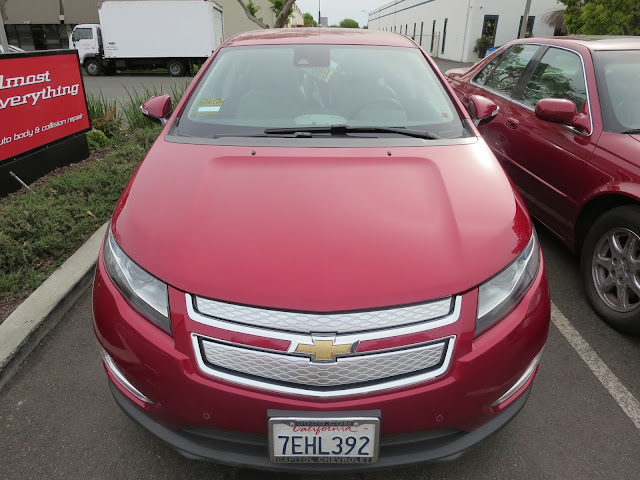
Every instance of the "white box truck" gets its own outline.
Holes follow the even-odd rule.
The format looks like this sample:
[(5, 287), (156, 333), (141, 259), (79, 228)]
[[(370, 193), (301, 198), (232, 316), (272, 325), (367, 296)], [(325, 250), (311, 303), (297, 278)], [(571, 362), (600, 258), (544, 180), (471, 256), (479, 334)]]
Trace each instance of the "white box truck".
[(89, 75), (112, 74), (118, 69), (140, 69), (167, 68), (171, 76), (183, 76), (195, 66), (202, 64), (223, 41), (223, 8), (216, 3), (206, 0), (160, 1), (147, 0), (143, 1), (103, 1), (98, 6), (100, 24), (80, 24), (74, 28), (69, 40), (70, 48), (77, 49), (80, 61)]

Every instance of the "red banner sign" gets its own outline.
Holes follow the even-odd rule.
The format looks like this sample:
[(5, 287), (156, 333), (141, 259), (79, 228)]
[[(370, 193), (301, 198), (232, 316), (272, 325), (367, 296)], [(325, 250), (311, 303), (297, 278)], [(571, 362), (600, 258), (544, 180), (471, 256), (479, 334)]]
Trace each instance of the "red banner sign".
[(81, 73), (76, 53), (58, 52), (38, 52), (33, 54), (0, 55), (0, 162), (13, 158), (42, 146), (80, 132), (87, 131), (90, 127)]

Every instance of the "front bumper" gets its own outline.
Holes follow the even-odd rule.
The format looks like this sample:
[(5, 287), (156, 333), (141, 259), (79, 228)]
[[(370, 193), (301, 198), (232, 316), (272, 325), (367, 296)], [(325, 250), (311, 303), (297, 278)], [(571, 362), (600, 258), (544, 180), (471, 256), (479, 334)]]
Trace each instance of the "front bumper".
[[(169, 288), (173, 336), (165, 334), (139, 315), (120, 294), (107, 275), (100, 254), (94, 286), (94, 326), (99, 342), (123, 377), (151, 402), (144, 402), (134, 396), (108, 370), (113, 396), (126, 413), (186, 456), (228, 464), (283, 471), (341, 471), (383, 468), (454, 458), (504, 425), (522, 408), (529, 394), (537, 369), (536, 367), (516, 391), (501, 403), (495, 403), (520, 380), (544, 346), (548, 333), (550, 314), (550, 300), (543, 262), (532, 286), (516, 309), (495, 326), (477, 338), (473, 338), (477, 300), (477, 290), (462, 294), (462, 308), (457, 323), (431, 330), (433, 337), (456, 336), (457, 341), (448, 371), (437, 378), (418, 384), (371, 394), (332, 398), (313, 398), (263, 390), (237, 384), (207, 375), (198, 367), (191, 340), (192, 332), (207, 334), (191, 321), (184, 305), (184, 292)], [(266, 443), (269, 410), (316, 412), (381, 410), (381, 448), (378, 463), (363, 465), (336, 464), (307, 466), (299, 464), (272, 464)]]
[(163, 426), (138, 408), (110, 381), (110, 389), (116, 402), (128, 416), (150, 432), (167, 443), (179, 453), (187, 458), (207, 461), (234, 466), (276, 471), (315, 472), (313, 473), (374, 470), (456, 459), (469, 449), (506, 425), (518, 414), (528, 400), (532, 387), (527, 388), (518, 398), (491, 420), (472, 432), (447, 430), (397, 436), (393, 439), (381, 440), (379, 460), (373, 464), (327, 464), (317, 463), (306, 465), (298, 463), (294, 464), (276, 464), (269, 460), (267, 435), (255, 435), (243, 436), (231, 431), (186, 429), (172, 430)]

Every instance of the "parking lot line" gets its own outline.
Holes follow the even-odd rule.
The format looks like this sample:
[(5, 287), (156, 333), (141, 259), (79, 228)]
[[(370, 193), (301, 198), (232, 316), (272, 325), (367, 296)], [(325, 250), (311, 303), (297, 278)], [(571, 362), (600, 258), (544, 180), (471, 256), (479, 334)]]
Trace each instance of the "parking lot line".
[(554, 324), (591, 370), (598, 379), (609, 392), (632, 421), (639, 430), (640, 428), (640, 403), (621, 382), (557, 307), (556, 305), (552, 303), (551, 310), (551, 319)]

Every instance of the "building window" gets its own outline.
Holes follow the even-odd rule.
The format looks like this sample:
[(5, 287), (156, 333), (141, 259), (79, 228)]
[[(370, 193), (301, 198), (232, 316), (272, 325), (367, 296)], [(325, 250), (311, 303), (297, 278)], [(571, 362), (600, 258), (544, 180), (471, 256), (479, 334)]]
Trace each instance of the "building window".
[(7, 24), (5, 27), (9, 44), (13, 45), (28, 51), (67, 48), (68, 42), (66, 26), (61, 24), (42, 25), (38, 24)]
[(432, 27), (431, 44), (430, 49), (430, 53), (432, 53), (433, 55), (434, 50), (435, 32), (436, 24), (436, 20), (433, 20)]
[(498, 20), (499, 16), (497, 15), (485, 15), (482, 30), (482, 36), (486, 36), (486, 37), (490, 38), (491, 43), (491, 47), (495, 46), (495, 36), (496, 36)]
[(446, 35), (447, 31), (448, 18), (445, 18), (444, 22), (443, 33), (442, 42), (442, 46), (441, 53), (444, 54), (445, 50)]
[(421, 27), (419, 41), (419, 45), (422, 46), (422, 41), (424, 25), (424, 22), (421, 22)]
[[(535, 16), (529, 16), (528, 18), (527, 27), (525, 33), (525, 38), (529, 38), (533, 36), (533, 28), (535, 20)], [(517, 38), (519, 38), (521, 27), (522, 29), (523, 16), (521, 16), (520, 19), (518, 30), (516, 37)]]

